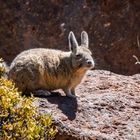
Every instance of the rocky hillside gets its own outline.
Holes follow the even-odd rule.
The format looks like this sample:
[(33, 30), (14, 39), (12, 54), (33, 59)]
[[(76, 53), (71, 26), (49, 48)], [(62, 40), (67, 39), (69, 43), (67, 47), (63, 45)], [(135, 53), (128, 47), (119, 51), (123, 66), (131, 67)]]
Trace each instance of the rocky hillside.
[(89, 34), (90, 42), (90, 47), (96, 60), (96, 69), (104, 69), (123, 74), (127, 75), (131, 75), (140, 72), (140, 65), (135, 65), (136, 59), (132, 57), (134, 55), (140, 60), (140, 42), (139, 44), (140, 36), (140, 0), (116, 0), (118, 1), (110, 0), (68, 0), (64, 1), (60, 0), (0, 0), (0, 57), (3, 57), (6, 61), (10, 63), (17, 54), (22, 51), (26, 49), (38, 47), (55, 48), (64, 50), (68, 50), (68, 44), (67, 37), (70, 30), (74, 31), (80, 43), (80, 34), (82, 30), (86, 30)]
[(37, 98), (37, 102), (39, 109), (42, 113), (51, 113), (53, 116), (56, 124), (58, 128), (59, 132), (56, 137), (56, 140), (139, 140), (140, 136), (140, 73), (133, 76), (125, 76), (119, 75), (106, 71), (99, 71), (96, 70), (88, 72), (83, 83), (78, 86), (76, 91), (77, 99), (72, 99), (67, 97), (60, 91), (53, 93), (52, 96), (45, 98)]
[(68, 35), (70, 31), (74, 32), (80, 45), (80, 33), (84, 30), (88, 32), (89, 36), (90, 48), (96, 63), (96, 70), (88, 72), (83, 83), (78, 86), (76, 91), (77, 99), (72, 99), (67, 97), (60, 91), (55, 91), (50, 97), (44, 98), (36, 98), (36, 104), (40, 112), (45, 113), (51, 113), (54, 118), (55, 123), (59, 131), (56, 137), (56, 140), (125, 140), (139, 140), (140, 136), (140, 65), (134, 63), (140, 59), (140, 0), (64, 0), (0, 0), (0, 58), (2, 57), (9, 65), (16, 55), (24, 50), (31, 48), (43, 47), (48, 48), (54, 48), (64, 50), (68, 50)]

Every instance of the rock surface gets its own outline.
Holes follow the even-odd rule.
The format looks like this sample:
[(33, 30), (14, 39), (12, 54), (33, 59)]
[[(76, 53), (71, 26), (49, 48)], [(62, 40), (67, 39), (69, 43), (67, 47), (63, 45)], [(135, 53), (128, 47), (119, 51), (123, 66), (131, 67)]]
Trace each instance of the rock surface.
[(56, 48), (64, 50), (68, 50), (68, 43), (67, 39), (69, 31), (73, 30), (80, 44), (80, 34), (82, 30), (86, 30), (89, 35), (90, 47), (97, 64), (96, 67), (98, 69), (103, 69), (127, 75), (131, 75), (140, 72), (140, 65), (135, 65), (136, 59), (132, 57), (135, 55), (140, 61), (140, 0), (64, 0), (66, 1), (58, 0), (0, 0), (0, 56), (10, 63), (17, 54), (24, 50), (31, 48), (39, 47), (52, 48)]
[(36, 97), (40, 112), (45, 113), (50, 113), (53, 115), (54, 119), (59, 131), (56, 137), (56, 140), (115, 140), (139, 140), (140, 136), (140, 73), (132, 76), (127, 76), (119, 75), (112, 73), (108, 71), (98, 70), (89, 71), (86, 76), (83, 82), (78, 86), (76, 91), (77, 99), (73, 99), (66, 97), (61, 91), (55, 92), (50, 97), (44, 98), (37, 98)]

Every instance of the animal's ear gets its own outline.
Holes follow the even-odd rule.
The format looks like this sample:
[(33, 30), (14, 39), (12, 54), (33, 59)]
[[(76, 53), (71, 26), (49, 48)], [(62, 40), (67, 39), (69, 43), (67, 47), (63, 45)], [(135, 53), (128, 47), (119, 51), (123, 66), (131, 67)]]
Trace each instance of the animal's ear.
[(88, 48), (89, 46), (89, 42), (88, 35), (86, 31), (82, 31), (81, 36), (81, 46), (84, 46)]
[(72, 52), (76, 53), (78, 45), (78, 43), (73, 32), (71, 31), (69, 34), (68, 38), (69, 42), (69, 48)]

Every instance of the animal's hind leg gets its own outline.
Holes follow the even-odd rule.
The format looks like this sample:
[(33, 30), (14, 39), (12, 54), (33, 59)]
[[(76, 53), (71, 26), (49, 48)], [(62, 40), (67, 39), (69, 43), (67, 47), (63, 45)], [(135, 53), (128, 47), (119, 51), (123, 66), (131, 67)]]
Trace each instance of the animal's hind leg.
[(35, 90), (37, 91), (33, 91), (33, 95), (36, 96), (40, 96), (47, 97), (51, 95), (51, 92), (46, 90)]

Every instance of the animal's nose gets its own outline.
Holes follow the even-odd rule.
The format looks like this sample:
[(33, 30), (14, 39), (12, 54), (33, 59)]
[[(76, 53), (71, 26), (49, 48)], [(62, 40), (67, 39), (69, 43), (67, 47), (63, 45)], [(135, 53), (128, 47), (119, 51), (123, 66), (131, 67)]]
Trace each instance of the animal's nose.
[(92, 61), (88, 60), (87, 63), (88, 65), (92, 65)]
[(88, 67), (92, 67), (93, 69), (94, 65), (94, 61), (88, 60), (87, 59), (87, 63)]

